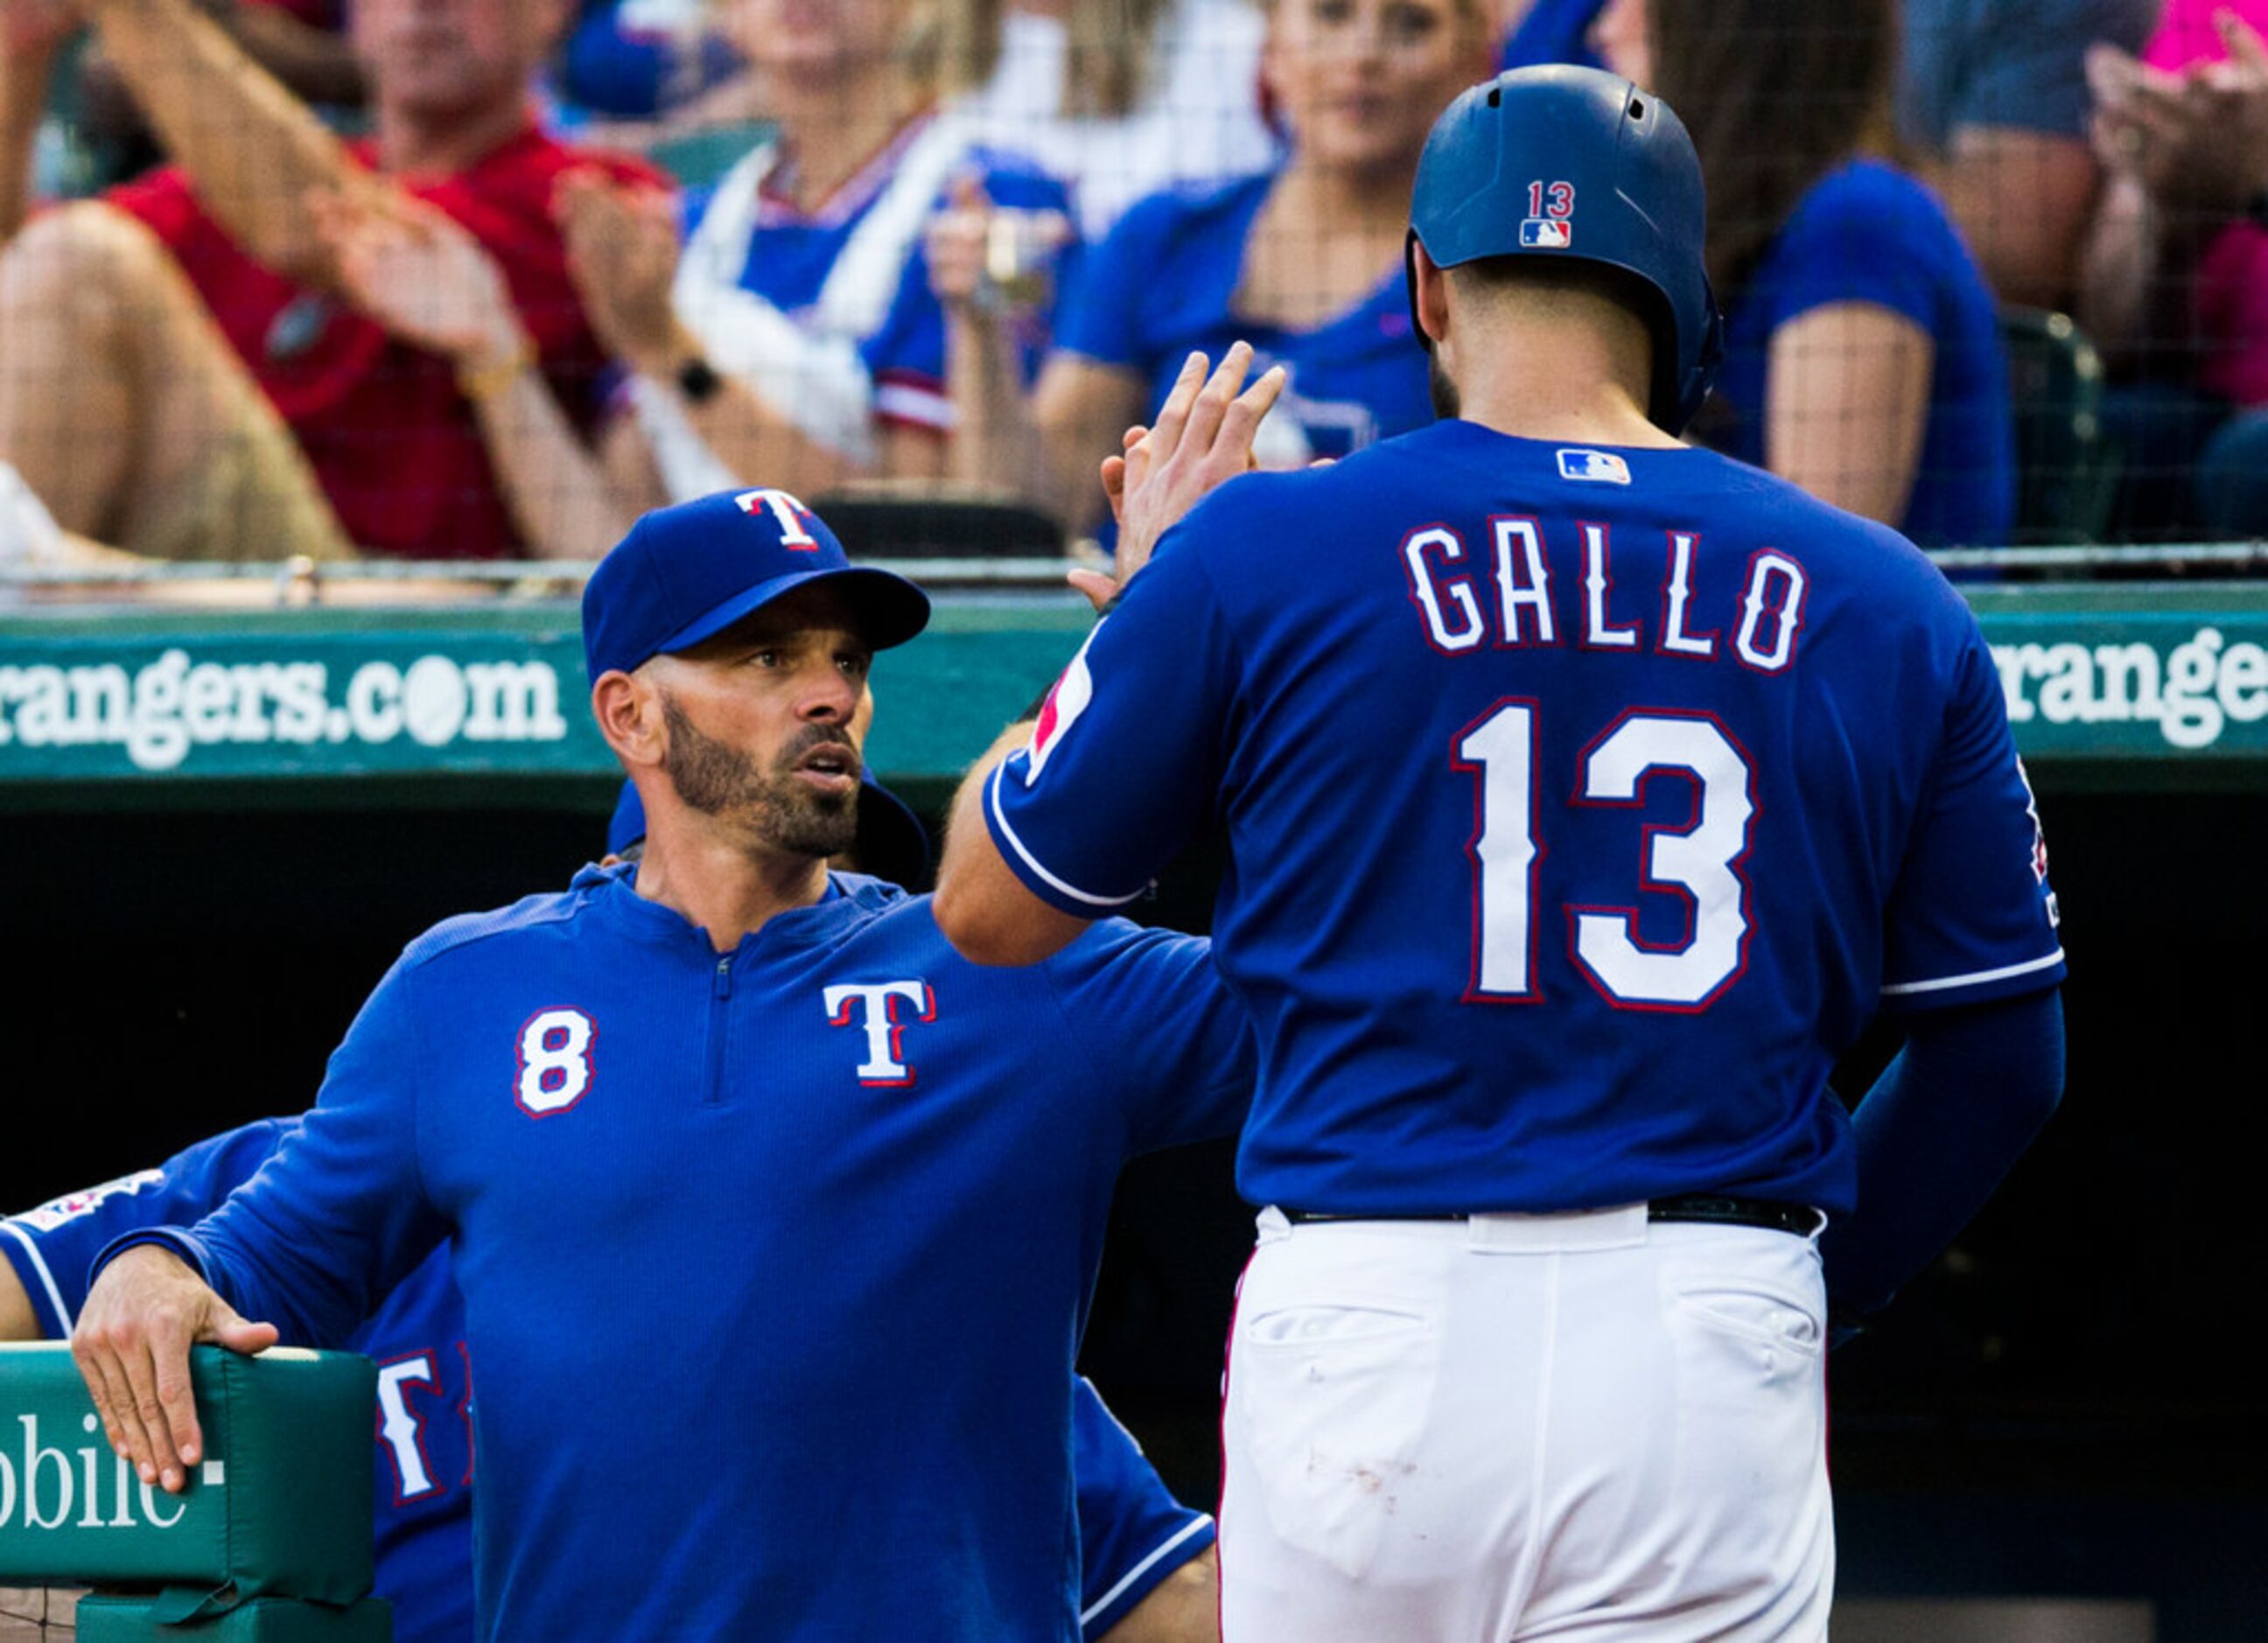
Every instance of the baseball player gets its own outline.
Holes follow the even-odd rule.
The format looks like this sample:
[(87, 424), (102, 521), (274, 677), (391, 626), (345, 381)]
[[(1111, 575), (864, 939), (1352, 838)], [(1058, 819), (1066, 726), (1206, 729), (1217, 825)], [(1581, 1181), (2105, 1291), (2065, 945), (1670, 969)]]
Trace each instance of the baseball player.
[[(386, 1297), (373, 1315), (344, 1340), (329, 1344), (371, 1357), (379, 1364), (376, 1592), (393, 1602), (394, 1635), (405, 1643), (443, 1643), (473, 1637), (471, 1386), (461, 1302), (443, 1247)], [(1084, 1376), (1074, 1389), (1072, 1434), (1080, 1547), (1080, 1620), (1083, 1639), (1129, 1643), (1204, 1643), (1217, 1637), (1209, 1554), (1213, 1537), (1211, 1518), (1181, 1507)], [(94, 1256), (114, 1238), (136, 1228), (200, 1219), (254, 1174), (279, 1145), (293, 1121), (267, 1118), (195, 1144), (158, 1167), (55, 1199), (0, 1223), (0, 1341), (67, 1338), (85, 1294), (85, 1275)]]
[[(1213, 924), (1221, 971), (1257, 1019), (1263, 1073), (1239, 1153), (1240, 1190), (1264, 1210), (1231, 1338), (1220, 1534), (1226, 1639), (1814, 1638), (1823, 1634), (1834, 1560), (1824, 1453), (1822, 1219), (1836, 1299), (1876, 1307), (1981, 1204), (2060, 1094), (2062, 957), (2041, 840), (1987, 647), (1963, 602), (1904, 539), (1675, 438), (1707, 389), (1719, 327), (1703, 271), (1699, 164), (1676, 116), (1650, 94), (1594, 70), (1512, 71), (1462, 96), (1433, 129), (1413, 194), (1410, 289), (1446, 419), (1320, 470), (1240, 476), (1273, 383), (1241, 394), (1242, 350), (1207, 385), (1196, 358), (1163, 415), (1105, 470), (1132, 542), (1123, 596), (1002, 762), (962, 789), (935, 905), (948, 937), (980, 961), (1027, 962), (1133, 896), (1203, 822), (1222, 819), (1230, 854)], [(1831, 1065), (1879, 1005), (1904, 1016), (1909, 1044), (1852, 1120), (1826, 1087)]]
[(641, 794), (649, 823), (642, 858), (497, 912), (449, 921), (416, 940), (372, 995), (334, 1057), (320, 1101), (253, 1181), (195, 1227), (132, 1234), (106, 1250), (73, 1340), (111, 1438), (146, 1477), (178, 1491), (200, 1449), (184, 1369), (191, 1339), (256, 1351), (276, 1337), (340, 1338), (436, 1246), (449, 1241), (477, 1374), (476, 1628), (484, 1638), (890, 1639), (1068, 1639), (1079, 1636), (1078, 1529), (1070, 1470), (1072, 1365), (1115, 1180), (1130, 1153), (1233, 1129), (1249, 1090), (1251, 1035), (1197, 940), (1114, 925), (1037, 971), (981, 971), (953, 955), (920, 897), (823, 865), (852, 838), (871, 656), (920, 630), (927, 603), (910, 583), (848, 562), (823, 523), (781, 491), (732, 492), (647, 515), (591, 578), (583, 624), (595, 714)]

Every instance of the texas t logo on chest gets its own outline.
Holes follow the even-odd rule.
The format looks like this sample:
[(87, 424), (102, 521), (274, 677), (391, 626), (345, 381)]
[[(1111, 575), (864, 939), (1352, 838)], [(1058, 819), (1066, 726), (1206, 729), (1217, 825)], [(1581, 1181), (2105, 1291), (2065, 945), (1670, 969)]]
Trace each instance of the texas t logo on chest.
[(932, 989), (923, 980), (898, 980), (871, 984), (828, 985), (823, 991), (823, 1001), (830, 1026), (862, 1028), (864, 1034), (864, 1058), (856, 1070), (860, 1083), (870, 1087), (905, 1087), (916, 1083), (917, 1071), (904, 1057), (903, 1035), (909, 1023), (934, 1021), (937, 1010)]

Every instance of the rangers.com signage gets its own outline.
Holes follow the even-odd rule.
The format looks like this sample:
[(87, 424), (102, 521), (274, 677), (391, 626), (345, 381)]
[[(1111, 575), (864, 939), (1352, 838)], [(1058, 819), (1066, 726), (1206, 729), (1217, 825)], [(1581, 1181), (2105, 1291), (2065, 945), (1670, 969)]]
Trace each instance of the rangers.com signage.
[[(396, 613), (309, 610), (248, 615), (0, 615), (0, 783), (379, 776), (614, 776), (618, 768), (590, 718), (576, 614), (571, 607), (486, 607)], [(2136, 762), (2176, 781), (2183, 770), (2268, 758), (2268, 584), (2128, 584), (1971, 587), (2019, 746), (2036, 773), (2066, 760)], [(929, 632), (887, 658), (875, 683), (880, 708), (868, 762), (891, 779), (954, 779), (1015, 709), (1064, 667), (1092, 625), (1084, 603), (1067, 595), (941, 596)]]
[(571, 623), (372, 627), (366, 617), (341, 624), (314, 612), (253, 622), (215, 617), (205, 630), (148, 634), (80, 617), (53, 623), (18, 617), (0, 629), (0, 779), (257, 777), (607, 770), (613, 763), (588, 715), (580, 645)]

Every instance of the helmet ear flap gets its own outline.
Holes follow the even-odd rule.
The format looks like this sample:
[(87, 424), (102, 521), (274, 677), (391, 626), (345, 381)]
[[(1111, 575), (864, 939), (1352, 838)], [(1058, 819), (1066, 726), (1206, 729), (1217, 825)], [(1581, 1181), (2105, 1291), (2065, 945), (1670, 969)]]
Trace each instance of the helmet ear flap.
[(1419, 239), (1414, 225), (1406, 233), (1404, 253), (1405, 290), (1413, 335), (1430, 357), (1433, 350), (1433, 342), (1425, 330), (1419, 314), (1417, 285), (1416, 258)]

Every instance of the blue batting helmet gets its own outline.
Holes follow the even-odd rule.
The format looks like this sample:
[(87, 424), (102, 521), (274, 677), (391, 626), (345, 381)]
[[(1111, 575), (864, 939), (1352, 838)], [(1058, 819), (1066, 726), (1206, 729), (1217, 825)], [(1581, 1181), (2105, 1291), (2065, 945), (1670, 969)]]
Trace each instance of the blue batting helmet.
[(1484, 258), (1524, 255), (1572, 260), (1623, 270), (1660, 298), (1646, 315), (1655, 344), (1648, 417), (1671, 433), (1682, 433), (1705, 397), (1722, 353), (1722, 322), (1705, 270), (1705, 191), (1697, 152), (1683, 123), (1667, 104), (1622, 77), (1588, 68), (1550, 66), (1511, 70), (1463, 92), (1436, 122), (1418, 164), (1410, 214), (1411, 295), (1415, 320), (1414, 246), (1422, 244), (1433, 264), (1445, 269)]

